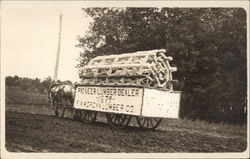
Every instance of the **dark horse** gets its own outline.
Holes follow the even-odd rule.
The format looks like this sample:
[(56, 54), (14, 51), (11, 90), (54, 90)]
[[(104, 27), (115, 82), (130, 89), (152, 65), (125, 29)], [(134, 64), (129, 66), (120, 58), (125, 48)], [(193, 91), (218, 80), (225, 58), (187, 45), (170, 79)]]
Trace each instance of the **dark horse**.
[[(52, 84), (48, 92), (49, 104), (51, 106), (55, 109), (55, 115), (58, 116), (59, 114), (58, 108), (63, 107), (63, 110), (62, 117), (64, 116), (65, 108), (70, 106), (73, 108), (74, 99), (75, 95), (75, 89), (74, 85), (66, 83), (54, 83), (56, 84)], [(74, 110), (72, 109), (70, 110), (72, 110), (71, 112)]]

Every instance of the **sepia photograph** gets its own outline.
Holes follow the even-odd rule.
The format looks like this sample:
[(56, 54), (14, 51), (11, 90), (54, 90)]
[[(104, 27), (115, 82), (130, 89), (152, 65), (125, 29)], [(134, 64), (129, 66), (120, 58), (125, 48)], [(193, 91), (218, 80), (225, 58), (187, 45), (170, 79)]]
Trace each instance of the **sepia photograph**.
[(1, 158), (86, 158), (191, 158), (217, 158), (249, 158), (249, 45), (249, 1), (193, 1), (193, 3), (186, 1), (153, 1), (73, 1), (1, 1)]

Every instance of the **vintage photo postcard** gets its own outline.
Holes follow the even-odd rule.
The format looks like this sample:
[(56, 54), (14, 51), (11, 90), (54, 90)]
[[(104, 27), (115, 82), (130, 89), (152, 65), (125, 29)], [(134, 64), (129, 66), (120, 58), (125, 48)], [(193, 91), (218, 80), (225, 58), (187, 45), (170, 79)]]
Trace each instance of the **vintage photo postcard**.
[(1, 159), (34, 158), (249, 158), (249, 31), (249, 1), (1, 1), (1, 150)]

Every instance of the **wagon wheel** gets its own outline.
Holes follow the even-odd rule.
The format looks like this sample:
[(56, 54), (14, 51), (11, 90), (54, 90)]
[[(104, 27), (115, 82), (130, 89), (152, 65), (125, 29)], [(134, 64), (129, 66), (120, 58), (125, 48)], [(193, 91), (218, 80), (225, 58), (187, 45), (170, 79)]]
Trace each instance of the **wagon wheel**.
[(142, 128), (145, 129), (152, 129), (150, 130), (154, 129), (161, 123), (162, 119), (161, 118), (157, 118), (141, 117), (136, 117), (138, 125)]
[(86, 123), (91, 123), (96, 121), (97, 112), (93, 111), (85, 110), (81, 110), (80, 120)]
[(125, 127), (130, 123), (132, 116), (121, 114), (117, 114), (107, 113), (106, 116), (109, 123), (114, 127), (119, 128), (123, 128)]

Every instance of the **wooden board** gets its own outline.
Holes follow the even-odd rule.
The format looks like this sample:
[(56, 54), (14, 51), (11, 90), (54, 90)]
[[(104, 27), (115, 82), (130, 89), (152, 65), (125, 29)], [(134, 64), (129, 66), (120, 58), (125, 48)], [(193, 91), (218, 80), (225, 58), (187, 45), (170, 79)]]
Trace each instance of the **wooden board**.
[(140, 115), (147, 117), (154, 117), (173, 118), (179, 118), (180, 98), (181, 93), (176, 91), (164, 91), (153, 89), (151, 89), (145, 88), (144, 92), (143, 101), (142, 114)]
[(76, 95), (75, 100), (74, 107), (80, 109), (84, 109), (97, 111), (106, 112), (117, 113), (135, 115), (140, 115), (141, 113), (142, 102), (143, 88), (135, 87), (113, 87), (109, 86), (107, 87), (87, 86), (78, 86), (76, 90)]
[(141, 87), (125, 86), (127, 87), (121, 86), (85, 86), (81, 85), (77, 87), (76, 92), (74, 107), (78, 109), (83, 109), (104, 112), (116, 113), (132, 115), (139, 116), (151, 117), (174, 118), (179, 118), (180, 96), (180, 92), (169, 91), (165, 91)]

